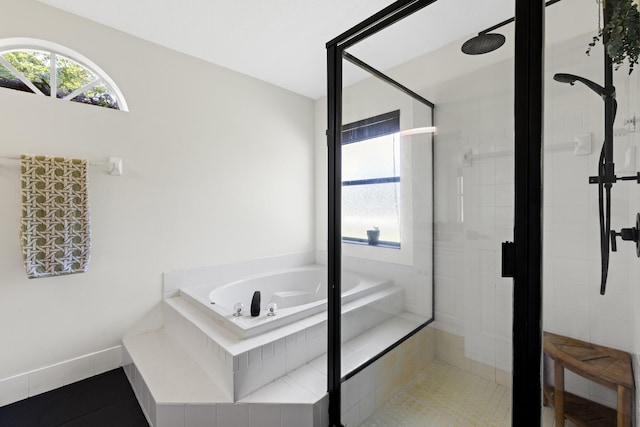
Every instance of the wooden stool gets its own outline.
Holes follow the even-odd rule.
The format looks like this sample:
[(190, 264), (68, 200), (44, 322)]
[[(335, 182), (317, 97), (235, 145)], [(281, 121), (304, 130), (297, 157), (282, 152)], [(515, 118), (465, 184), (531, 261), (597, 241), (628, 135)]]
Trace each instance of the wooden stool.
[[(548, 386), (545, 381), (544, 390), (545, 404), (548, 403), (555, 407), (556, 427), (562, 427), (566, 418), (578, 426), (587, 426), (596, 425), (626, 427), (631, 426), (631, 391), (634, 386), (630, 357), (628, 353), (618, 350), (550, 333), (544, 331), (544, 353), (554, 360), (554, 387)], [(564, 368), (569, 370), (596, 383), (617, 391), (617, 411), (599, 404), (564, 391)]]

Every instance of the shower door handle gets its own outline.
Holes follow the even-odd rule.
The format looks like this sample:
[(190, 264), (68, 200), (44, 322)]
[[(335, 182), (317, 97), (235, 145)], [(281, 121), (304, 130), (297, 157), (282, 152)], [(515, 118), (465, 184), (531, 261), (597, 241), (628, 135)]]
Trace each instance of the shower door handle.
[(502, 277), (507, 278), (513, 278), (515, 271), (515, 243), (507, 241), (502, 243)]

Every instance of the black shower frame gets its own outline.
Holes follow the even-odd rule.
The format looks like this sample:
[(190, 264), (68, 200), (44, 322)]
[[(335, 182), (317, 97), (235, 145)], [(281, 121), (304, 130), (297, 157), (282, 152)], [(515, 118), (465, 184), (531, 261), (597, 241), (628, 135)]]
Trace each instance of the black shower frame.
[[(542, 169), (544, 45), (544, 1), (515, 0), (515, 73), (514, 93), (515, 121), (514, 150), (515, 208), (514, 233), (515, 247), (513, 321), (512, 426), (540, 425), (542, 401), (542, 201)], [(327, 43), (328, 102), (328, 126), (327, 130), (328, 158), (328, 324), (327, 383), (329, 398), (329, 426), (334, 427), (341, 426), (341, 304), (341, 169), (340, 144), (342, 105), (342, 61), (345, 49), (438, 0), (399, 0)]]

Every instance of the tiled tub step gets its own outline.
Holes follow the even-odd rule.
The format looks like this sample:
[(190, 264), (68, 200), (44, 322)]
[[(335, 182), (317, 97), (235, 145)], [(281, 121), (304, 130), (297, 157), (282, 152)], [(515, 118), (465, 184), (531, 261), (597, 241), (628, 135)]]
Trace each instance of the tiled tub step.
[(219, 387), (202, 368), (165, 330), (161, 329), (143, 334), (127, 337), (123, 340), (124, 354), (124, 369), (147, 419), (152, 427), (220, 427), (224, 426), (245, 427), (287, 427), (320, 426), (326, 420), (327, 402), (322, 392), (313, 392), (299, 384), (300, 379), (314, 378), (314, 367), (307, 366), (266, 386), (250, 395), (246, 399), (233, 403), (230, 395)]
[[(234, 401), (238, 401), (253, 392), (312, 361), (326, 352), (326, 339), (327, 333), (326, 312), (319, 313), (257, 336), (241, 339), (217, 323), (188, 299), (178, 296), (163, 300), (164, 327), (168, 334), (180, 344), (223, 390), (227, 390)], [(343, 309), (343, 341), (351, 340), (400, 313), (403, 299), (402, 289), (392, 286), (345, 305)]]

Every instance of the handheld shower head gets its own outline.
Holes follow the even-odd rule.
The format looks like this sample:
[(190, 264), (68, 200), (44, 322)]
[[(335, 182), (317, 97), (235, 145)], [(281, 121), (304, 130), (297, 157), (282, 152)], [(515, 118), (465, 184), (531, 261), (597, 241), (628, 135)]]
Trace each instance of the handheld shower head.
[(609, 243), (612, 231), (610, 227), (611, 223), (611, 185), (616, 182), (613, 159), (613, 129), (617, 108), (616, 93), (615, 88), (605, 72), (606, 87), (603, 87), (588, 79), (575, 75), (564, 73), (555, 74), (553, 78), (559, 82), (574, 85), (576, 81), (581, 82), (601, 97), (605, 105), (605, 136), (598, 166), (598, 175), (597, 179), (600, 232), (601, 270), (601, 280), (600, 293), (604, 295), (608, 276), (610, 249)]
[(613, 96), (615, 99), (615, 89), (608, 90), (596, 83), (592, 81), (582, 77), (576, 75), (564, 73), (556, 73), (553, 78), (557, 81), (563, 83), (568, 83), (573, 86), (577, 80), (582, 83), (588, 87), (593, 91), (603, 98), (609, 96)]

